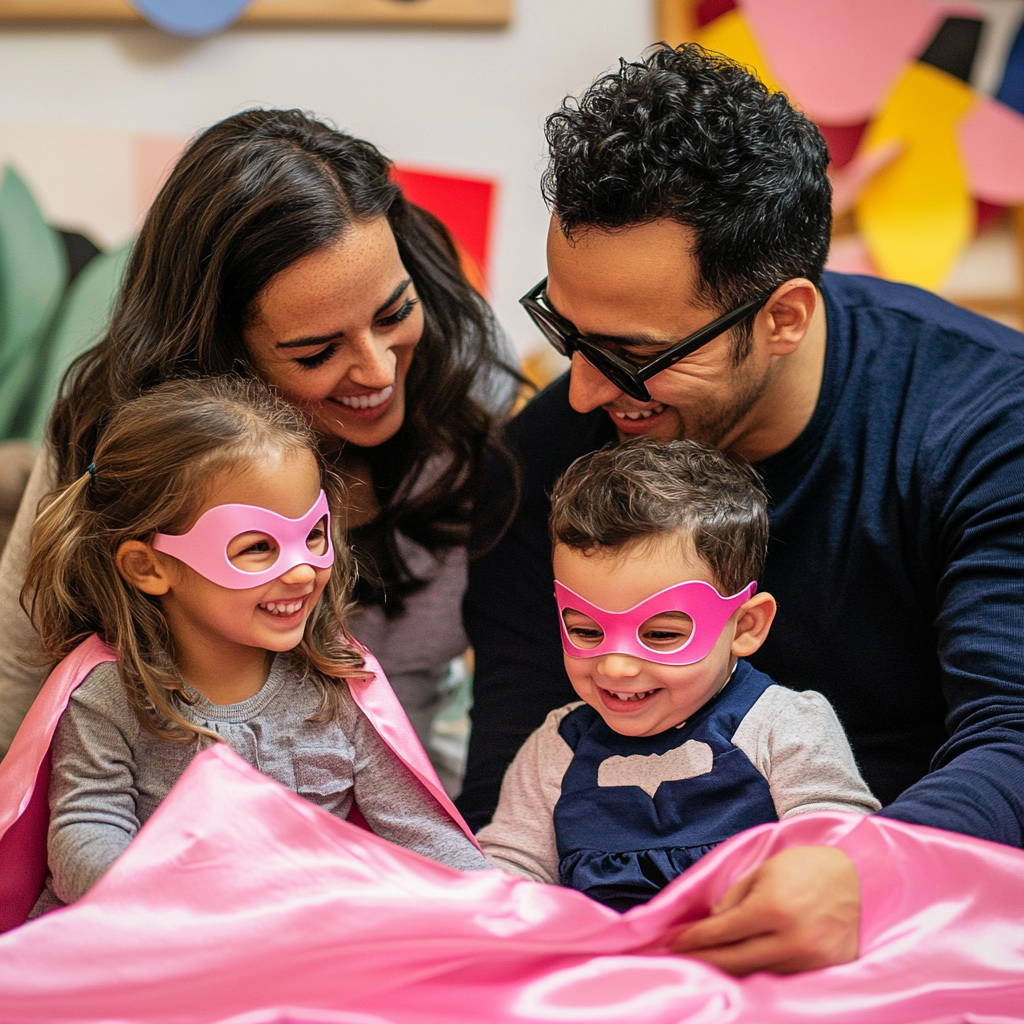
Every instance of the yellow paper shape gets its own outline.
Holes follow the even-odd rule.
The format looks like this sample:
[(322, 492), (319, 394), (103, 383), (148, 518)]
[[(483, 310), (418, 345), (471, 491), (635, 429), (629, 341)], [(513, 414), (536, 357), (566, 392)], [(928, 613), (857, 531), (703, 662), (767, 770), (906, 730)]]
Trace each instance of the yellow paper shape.
[(765, 86), (771, 91), (782, 91), (782, 87), (775, 76), (761, 46), (740, 10), (733, 9), (708, 24), (697, 33), (695, 41), (706, 49), (724, 54), (737, 62), (752, 67)]
[(883, 276), (934, 290), (941, 284), (975, 229), (975, 208), (957, 141), (956, 128), (978, 99), (967, 84), (931, 66), (914, 62), (904, 71), (865, 134), (861, 149), (867, 153), (895, 139), (904, 146), (901, 154), (867, 183), (856, 205), (856, 222), (873, 260)]

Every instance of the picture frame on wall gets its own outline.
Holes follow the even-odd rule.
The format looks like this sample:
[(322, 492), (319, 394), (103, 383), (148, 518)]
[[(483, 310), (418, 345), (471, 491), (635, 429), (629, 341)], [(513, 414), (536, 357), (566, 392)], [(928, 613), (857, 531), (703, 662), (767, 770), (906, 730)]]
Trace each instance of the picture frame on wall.
[[(512, 0), (253, 0), (237, 21), (244, 25), (327, 25), (424, 26), (496, 28), (507, 26), (511, 20)], [(0, 22), (42, 25), (135, 24), (145, 23), (147, 19), (127, 0), (0, 0)]]

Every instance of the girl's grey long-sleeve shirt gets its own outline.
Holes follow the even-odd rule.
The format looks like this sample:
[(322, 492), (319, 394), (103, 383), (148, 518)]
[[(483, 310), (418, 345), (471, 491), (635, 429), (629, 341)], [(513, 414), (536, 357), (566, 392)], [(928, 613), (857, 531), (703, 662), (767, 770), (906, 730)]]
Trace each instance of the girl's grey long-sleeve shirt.
[[(214, 705), (195, 692), (186, 716), (212, 731), (252, 766), (336, 816), (346, 818), (354, 800), (375, 834), (458, 869), (484, 868), (485, 859), (384, 741), (344, 690), (338, 716), (328, 723), (308, 721), (318, 708), (319, 692), (313, 682), (299, 676), (286, 655), (276, 657), (265, 685), (252, 697), (233, 705)], [(200, 743), (170, 743), (145, 730), (129, 707), (115, 662), (98, 665), (74, 692), (53, 739), (47, 886), (33, 911), (33, 916), (84, 896), (126, 848), (200, 749)]]

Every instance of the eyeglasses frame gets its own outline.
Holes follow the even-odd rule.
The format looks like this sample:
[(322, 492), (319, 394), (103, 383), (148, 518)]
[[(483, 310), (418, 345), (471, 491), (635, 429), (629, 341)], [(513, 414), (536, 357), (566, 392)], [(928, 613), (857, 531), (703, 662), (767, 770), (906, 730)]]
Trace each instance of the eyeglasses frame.
[(651, 401), (645, 382), (699, 349), (763, 306), (774, 293), (774, 289), (746, 302), (720, 316), (702, 328), (673, 344), (650, 360), (638, 367), (584, 337), (574, 324), (555, 310), (545, 294), (549, 278), (545, 277), (519, 300), (537, 327), (556, 350), (570, 358), (577, 349), (595, 368), (627, 395), (640, 401)]

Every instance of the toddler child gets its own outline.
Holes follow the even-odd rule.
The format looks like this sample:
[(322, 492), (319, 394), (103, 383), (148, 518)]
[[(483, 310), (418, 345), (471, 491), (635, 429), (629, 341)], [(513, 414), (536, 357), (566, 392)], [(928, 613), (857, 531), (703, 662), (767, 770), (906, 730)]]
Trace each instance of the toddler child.
[(81, 898), (122, 853), (200, 749), (214, 740), (223, 741), (250, 764), (339, 818), (347, 817), (355, 802), (374, 833), (454, 867), (485, 867), (479, 851), (375, 730), (353, 701), (345, 680), (365, 674), (363, 655), (341, 627), (353, 567), (331, 510), (341, 509), (339, 484), (320, 462), (313, 436), (301, 414), (253, 381), (217, 378), (165, 384), (117, 410), (104, 431), (88, 471), (54, 497), (36, 522), (23, 600), (49, 654), (61, 658), (95, 632), (118, 656), (97, 666), (73, 692), (52, 740), (47, 883), (30, 916)]
[(776, 611), (775, 600), (756, 588), (768, 541), (766, 499), (754, 472), (711, 448), (687, 440), (660, 444), (641, 439), (578, 458), (555, 486), (550, 523), (555, 581), (566, 670), (580, 701), (553, 711), (525, 743), (506, 773), (495, 818), (477, 836), (491, 863), (537, 880), (570, 886), (622, 911), (647, 900), (715, 845), (752, 826), (811, 811), (871, 812), (880, 808), (858, 772), (847, 738), (830, 704), (818, 692), (786, 690), (744, 661), (763, 644)]

